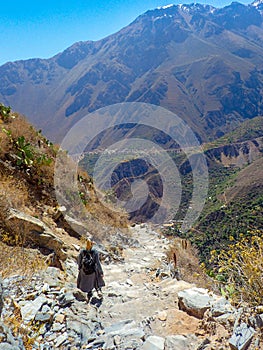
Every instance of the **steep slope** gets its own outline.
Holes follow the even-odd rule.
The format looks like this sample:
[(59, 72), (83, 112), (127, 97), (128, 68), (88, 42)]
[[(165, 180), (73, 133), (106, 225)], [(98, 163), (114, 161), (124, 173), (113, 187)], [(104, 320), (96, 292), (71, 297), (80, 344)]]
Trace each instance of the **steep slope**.
[[(218, 145), (213, 147), (210, 143), (210, 148), (205, 151), (209, 167), (209, 191), (204, 209), (198, 221), (189, 233), (181, 235), (180, 230), (176, 230), (176, 234), (185, 238), (187, 237), (198, 249), (202, 260), (208, 262), (211, 250), (216, 249), (220, 250), (230, 244), (232, 238), (239, 240), (242, 234), (249, 235), (251, 230), (263, 230), (262, 214), (263, 208), (263, 200), (262, 196), (263, 190), (263, 136), (255, 138), (253, 136), (262, 134), (262, 116), (248, 122), (244, 122), (240, 127), (231, 133), (226, 135), (221, 139), (216, 140)], [(231, 144), (227, 144), (226, 140), (231, 140)], [(252, 139), (248, 140), (249, 133)]]
[[(161, 341), (164, 348), (173, 349), (184, 340), (183, 344), (189, 344), (189, 348), (198, 347), (205, 341), (204, 334), (212, 344), (222, 343), (222, 333), (204, 331), (207, 327), (199, 325), (199, 318), (203, 318), (204, 310), (197, 305), (197, 315), (183, 308), (184, 302), (179, 302), (179, 292), (194, 287), (193, 283), (204, 286), (207, 280), (198, 264), (198, 260), (190, 245), (186, 246), (179, 240), (174, 240), (171, 249), (175, 249), (179, 259), (171, 261), (168, 254), (171, 242), (147, 225), (135, 225), (124, 233), (119, 227), (112, 228), (113, 236), (108, 226), (120, 222), (121, 217), (108, 212), (94, 197), (94, 189), (87, 174), (80, 171), (79, 190), (83, 192), (89, 183), (85, 198), (90, 200), (83, 217), (83, 221), (75, 224), (82, 225), (84, 238), (92, 233), (102, 257), (106, 283), (103, 301), (94, 293), (89, 305), (85, 293), (76, 288), (78, 269), (76, 258), (82, 243), (79, 231), (74, 232), (74, 224), (70, 230), (61, 214), (63, 209), (57, 207), (56, 197), (54, 193), (53, 178), (54, 163), (58, 149), (20, 115), (12, 112), (10, 108), (0, 105), (0, 135), (1, 141), (0, 158), (0, 309), (1, 347), (18, 350), (41, 348), (81, 348), (122, 349), (130, 345), (135, 349), (148, 348)], [(102, 222), (96, 222), (97, 227), (92, 227), (90, 212), (95, 216), (98, 211)], [(226, 346), (233, 329), (229, 327), (224, 330), (224, 342)], [(207, 306), (210, 297), (207, 293), (203, 294), (203, 289), (194, 289), (201, 297), (205, 297)], [(97, 235), (98, 231), (105, 234), (104, 239)], [(189, 282), (178, 279), (186, 277)], [(219, 298), (214, 294), (214, 302)]]
[[(233, 185), (225, 190), (224, 195), (226, 203), (230, 203), (236, 201), (240, 201), (248, 199), (253, 199), (254, 200), (261, 197), (261, 201), (259, 201), (259, 205), (262, 207), (263, 178), (263, 158), (261, 157), (248, 166), (241, 170), (237, 176)], [(256, 216), (256, 213), (260, 214), (259, 210), (253, 205), (251, 209), (255, 210), (254, 214), (251, 218)], [(260, 215), (255, 219), (260, 220)]]
[(258, 2), (247, 6), (235, 2), (225, 8), (217, 9), (211, 6), (198, 4), (170, 6), (149, 11), (139, 17), (132, 23), (117, 33), (97, 42), (78, 42), (63, 52), (48, 60), (36, 59), (8, 63), (0, 67), (0, 98), (4, 103), (12, 105), (14, 109), (27, 115), (34, 124), (43, 129), (46, 135), (53, 140), (61, 140), (69, 128), (81, 117), (101, 107), (120, 102), (139, 101), (163, 106), (176, 113), (187, 122), (203, 141), (221, 136), (244, 120), (262, 114), (263, 54), (262, 3)]
[[(93, 184), (89, 176), (84, 171), (78, 170), (78, 190), (77, 195), (82, 201), (80, 206), (70, 191), (63, 196), (67, 199), (71, 195), (71, 201), (66, 203), (64, 209), (57, 198), (54, 183), (54, 172), (55, 162), (58, 152), (58, 147), (54, 145), (22, 117), (5, 106), (0, 104), (0, 201), (0, 268), (2, 276), (8, 274), (14, 262), (18, 272), (24, 268), (36, 268), (41, 267), (45, 260), (53, 266), (57, 266), (63, 269), (63, 264), (66, 259), (77, 255), (76, 245), (82, 237), (93, 236), (99, 241), (110, 238), (110, 231), (115, 231), (116, 227), (122, 228), (127, 227), (126, 215), (116, 214), (109, 209), (104, 207), (97, 199)], [(71, 215), (71, 208), (81, 213), (82, 222), (76, 220)], [(72, 162), (65, 154), (64, 163), (66, 173)]]
[(213, 142), (205, 144), (204, 147), (206, 149), (218, 147), (221, 145), (223, 145), (231, 143), (236, 143), (243, 142), (261, 137), (263, 136), (263, 117), (259, 116), (248, 120), (244, 122), (238, 127), (236, 128), (231, 132)]

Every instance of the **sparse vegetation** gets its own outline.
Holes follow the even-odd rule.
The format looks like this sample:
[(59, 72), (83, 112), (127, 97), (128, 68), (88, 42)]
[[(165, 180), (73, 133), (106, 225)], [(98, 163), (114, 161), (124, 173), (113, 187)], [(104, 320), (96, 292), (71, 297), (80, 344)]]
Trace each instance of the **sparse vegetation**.
[(235, 240), (233, 236), (229, 239), (234, 242), (225, 249), (220, 251), (212, 250), (210, 262), (214, 267), (209, 272), (221, 288), (222, 294), (226, 296), (234, 302), (238, 303), (244, 301), (245, 301), (252, 305), (262, 305), (263, 293), (263, 240), (262, 231), (256, 230), (249, 233), (249, 236), (240, 235), (239, 240)]
[(174, 238), (171, 242), (170, 248), (167, 252), (167, 256), (168, 260), (173, 264), (175, 271), (176, 277), (181, 279), (190, 283), (194, 283), (198, 286), (203, 287), (211, 287), (211, 280), (200, 265), (197, 249), (192, 246), (188, 240), (179, 238)]
[[(197, 249), (202, 268), (214, 279), (213, 285), (221, 290), (222, 294), (237, 303), (243, 300), (252, 305), (262, 304), (262, 283), (263, 279), (262, 250), (263, 246), (262, 241), (263, 220), (261, 214), (263, 210), (262, 184), (262, 158), (258, 153), (258, 159), (242, 167), (236, 166), (224, 166), (221, 161), (219, 153), (205, 152), (208, 157), (209, 165), (209, 190), (205, 206), (199, 219), (190, 231), (182, 233), (180, 229), (180, 222), (165, 230), (168, 236), (175, 236), (188, 240)], [(247, 121), (236, 130), (205, 147), (217, 147), (232, 142), (240, 142), (262, 136), (262, 117)], [(259, 143), (255, 142), (259, 151), (262, 151)]]
[(205, 144), (204, 147), (206, 149), (210, 149), (216, 147), (222, 146), (228, 144), (242, 142), (249, 140), (255, 139), (263, 136), (263, 116), (259, 116), (245, 121), (242, 124), (232, 132), (228, 133), (222, 137), (212, 142)]
[[(42, 135), (41, 130), (36, 131), (27, 121), (24, 117), (16, 113), (12, 113), (11, 108), (0, 104), (0, 115), (2, 122), (0, 126), (0, 176), (1, 180), (0, 185), (0, 239), (3, 244), (20, 248), (24, 247), (31, 248), (30, 242), (26, 241), (23, 233), (24, 227), (13, 227), (8, 222), (8, 218), (11, 208), (16, 209), (32, 216), (48, 222), (46, 215), (47, 208), (57, 208), (58, 204), (54, 188), (54, 169), (56, 156), (59, 148)], [(73, 209), (82, 217), (88, 228), (89, 232), (95, 236), (102, 232), (100, 225), (120, 226), (125, 227), (127, 226), (126, 214), (115, 213), (109, 208), (105, 208), (98, 199), (93, 184), (92, 180), (87, 173), (79, 169), (77, 180), (79, 190), (75, 192), (71, 189), (67, 192), (63, 194), (65, 198), (65, 205), (73, 204)], [(65, 175), (61, 180), (67, 183), (69, 175), (67, 169), (72, 166), (71, 161), (66, 152), (64, 152), (65, 157), (64, 164), (64, 171)], [(1, 251), (5, 245), (1, 245), (0, 250)], [(21, 256), (25, 257), (25, 253)]]
[(6, 106), (1, 103), (0, 104), (0, 116), (1, 120), (5, 123), (8, 123), (13, 116), (11, 114), (11, 108), (10, 106)]
[[(175, 238), (171, 247), (167, 254), (168, 260), (173, 261), (182, 279), (199, 285), (210, 284), (210, 277), (205, 276), (199, 261), (204, 262), (217, 283), (221, 283), (223, 293), (237, 302), (243, 298), (256, 305), (262, 297), (259, 290), (262, 286), (262, 265), (260, 265), (261, 251), (263, 247), (262, 238), (258, 233), (263, 227), (262, 217), (258, 214), (263, 210), (261, 193), (252, 189), (245, 193), (245, 202), (242, 196), (232, 201), (226, 199), (226, 187), (230, 188), (234, 185), (238, 175), (238, 169), (233, 167), (225, 167), (216, 161), (210, 164), (210, 184), (207, 202), (201, 217), (192, 231), (182, 234), (179, 226), (166, 232), (170, 235), (182, 237)], [(11, 272), (10, 268), (15, 260), (24, 268), (18, 273), (30, 275), (36, 269), (45, 267), (45, 260), (38, 253), (33, 257), (30, 245), (26, 245), (21, 227), (11, 227), (6, 223), (10, 208), (19, 209), (31, 215), (41, 219), (45, 210), (43, 206), (57, 207), (58, 205), (54, 190), (54, 171), (55, 159), (58, 153), (58, 147), (54, 145), (42, 135), (40, 130), (36, 131), (25, 119), (16, 113), (12, 113), (11, 108), (0, 104), (0, 115), (2, 122), (0, 133), (1, 144), (0, 149), (0, 233), (1, 237), (0, 248), (1, 255), (0, 266), (3, 276), (8, 276)], [(99, 200), (91, 177), (83, 170), (79, 169), (77, 177), (78, 191), (68, 188), (62, 195), (65, 206), (69, 203), (73, 204), (72, 213), (77, 212), (90, 229), (90, 233), (96, 236), (102, 235), (98, 222), (107, 227), (127, 227), (128, 220), (126, 213), (114, 212), (110, 206), (104, 206)], [(176, 152), (173, 157), (183, 176), (182, 203), (179, 212), (179, 216), (184, 214), (191, 199), (192, 186), (192, 177), (188, 170), (185, 157)], [(65, 185), (73, 174), (66, 170), (73, 166), (72, 161), (65, 151), (62, 163), (61, 183)], [(211, 250), (213, 251), (211, 260), (207, 261)], [(247, 231), (252, 228), (252, 237)], [(253, 266), (252, 261), (256, 262), (257, 267)], [(245, 276), (240, 279), (240, 272)], [(240, 268), (237, 263), (243, 264)], [(6, 266), (6, 261), (11, 262)], [(261, 188), (257, 183), (257, 189)]]
[[(32, 275), (39, 270), (45, 269), (47, 266), (45, 262), (45, 257), (38, 252), (34, 250), (30, 249), (26, 249), (17, 244), (13, 246), (0, 241), (0, 266), (1, 276), (4, 278), (14, 275), (21, 275), (25, 277), (25, 282), (23, 283), (28, 283), (31, 279)], [(3, 240), (10, 238), (2, 234)]]

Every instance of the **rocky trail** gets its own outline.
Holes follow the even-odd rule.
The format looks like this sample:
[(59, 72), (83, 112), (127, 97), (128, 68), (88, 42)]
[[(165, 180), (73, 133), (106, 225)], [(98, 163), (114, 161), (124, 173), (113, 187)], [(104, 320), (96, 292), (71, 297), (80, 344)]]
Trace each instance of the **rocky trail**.
[[(165, 238), (161, 237), (147, 226), (143, 227), (138, 226), (132, 229), (132, 237), (135, 242), (135, 246), (125, 250), (124, 255), (124, 261), (113, 265), (115, 266), (108, 265), (104, 266), (106, 285), (104, 289), (105, 299), (100, 308), (100, 312), (101, 318), (106, 326), (118, 321), (128, 319), (133, 320), (133, 324), (139, 325), (148, 327), (148, 333), (164, 337), (174, 334), (175, 329), (176, 330), (185, 334), (190, 333), (194, 333), (197, 327), (198, 321), (194, 318), (179, 310), (177, 304), (178, 299), (177, 295), (178, 291), (191, 287), (191, 285), (183, 281), (178, 281), (168, 276), (171, 272), (165, 262), (167, 258), (165, 252), (170, 242)], [(156, 278), (156, 271), (163, 268), (162, 273), (165, 278), (161, 279)]]
[(263, 313), (252, 317), (249, 322), (245, 322), (243, 309), (234, 309), (228, 301), (207, 291), (171, 276), (172, 269), (166, 260), (166, 250), (170, 242), (146, 225), (137, 225), (131, 228), (131, 234), (123, 249), (123, 257), (117, 261), (104, 259), (103, 264), (106, 286), (103, 290), (103, 299), (98, 299), (96, 292), (88, 305), (86, 295), (76, 288), (77, 267), (75, 259), (65, 260), (65, 272), (51, 266), (45, 271), (32, 276), (30, 282), (19, 275), (2, 280), (2, 311), (0, 327), (0, 350), (37, 349), (43, 350), (60, 349), (89, 349), (126, 350), (130, 349), (153, 350), (190, 350), (235, 349), (239, 350), (250, 349), (263, 349), (259, 339), (263, 324)]

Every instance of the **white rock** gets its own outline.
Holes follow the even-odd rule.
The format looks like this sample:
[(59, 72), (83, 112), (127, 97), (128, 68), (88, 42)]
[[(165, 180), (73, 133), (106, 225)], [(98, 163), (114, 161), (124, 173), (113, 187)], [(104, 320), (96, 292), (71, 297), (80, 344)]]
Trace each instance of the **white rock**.
[(195, 287), (193, 288), (181, 291), (178, 294), (178, 301), (179, 309), (185, 311), (190, 315), (194, 316), (200, 319), (203, 318), (205, 311), (209, 309), (213, 303), (215, 303), (218, 299), (219, 298), (214, 295), (210, 295), (208, 291), (209, 290), (207, 290), (203, 288), (197, 288)]
[[(22, 318), (25, 323), (28, 323), (34, 319), (36, 314), (47, 301), (48, 301), (46, 297), (42, 296), (38, 296), (35, 300), (31, 301), (27, 301), (22, 303), (21, 310), (21, 314)], [(21, 305), (20, 302), (19, 305)]]
[(165, 339), (161, 337), (157, 336), (149, 336), (146, 340), (141, 349), (142, 350), (164, 350)]
[(167, 336), (165, 340), (165, 350), (189, 350), (196, 349), (195, 343), (196, 345), (197, 340), (196, 336), (191, 334), (186, 336), (184, 335), (177, 335)]
[(68, 334), (66, 332), (61, 335), (59, 336), (58, 337), (56, 341), (55, 345), (57, 348), (65, 342), (68, 338)]

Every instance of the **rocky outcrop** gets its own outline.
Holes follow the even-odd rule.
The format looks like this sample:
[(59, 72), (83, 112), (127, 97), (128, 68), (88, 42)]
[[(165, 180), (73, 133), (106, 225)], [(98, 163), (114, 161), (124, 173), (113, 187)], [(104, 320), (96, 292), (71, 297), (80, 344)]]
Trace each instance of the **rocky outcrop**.
[(59, 259), (65, 260), (67, 256), (66, 251), (67, 248), (63, 241), (56, 236), (52, 231), (44, 222), (39, 219), (18, 210), (14, 209), (10, 209), (9, 215), (6, 221), (6, 224), (15, 235), (19, 235), (21, 240), (23, 244), (28, 245), (35, 247), (44, 247), (50, 250), (50, 252), (55, 252)]
[(214, 161), (218, 162), (226, 167), (231, 166), (242, 167), (251, 163), (262, 156), (263, 139), (261, 137), (256, 139), (238, 143), (228, 144), (221, 146), (212, 148), (206, 151), (205, 153), (209, 161)]

